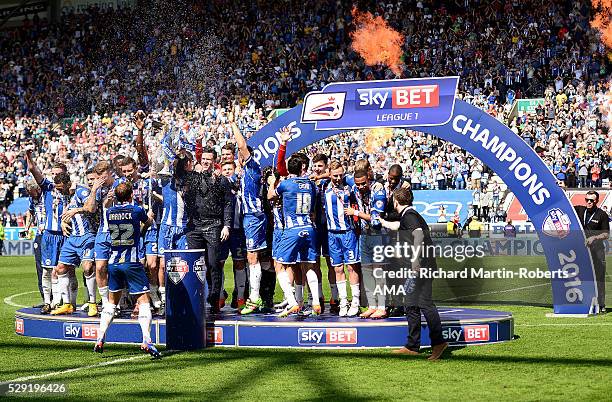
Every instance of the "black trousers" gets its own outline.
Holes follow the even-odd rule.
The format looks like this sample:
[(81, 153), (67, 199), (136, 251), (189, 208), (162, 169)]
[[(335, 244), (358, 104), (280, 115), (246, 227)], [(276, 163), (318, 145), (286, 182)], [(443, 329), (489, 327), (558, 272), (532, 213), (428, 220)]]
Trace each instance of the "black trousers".
[(4, 253), (4, 240), (2, 239), (0, 239), (0, 255), (1, 257)]
[(206, 226), (202, 225), (188, 230), (186, 234), (188, 249), (205, 249), (206, 260), (207, 268), (210, 273), (211, 282), (209, 298), (209, 302), (214, 309), (218, 304), (219, 299), (222, 286), (222, 270), (217, 261), (221, 230), (222, 228), (218, 222), (211, 222), (211, 224)]
[(43, 270), (41, 262), (41, 245), (42, 235), (39, 230), (36, 235), (34, 241), (34, 252), (36, 268), (38, 281), (38, 286), (41, 298), (44, 298), (42, 287), (42, 278)]
[(605, 257), (605, 249), (596, 249), (590, 248), (593, 263), (595, 272), (595, 278), (598, 294), (598, 303), (600, 307), (605, 307), (606, 304), (605, 299), (606, 266)]
[(426, 320), (430, 335), (431, 343), (431, 347), (445, 342), (442, 336), (442, 330), (440, 316), (432, 298), (432, 285), (433, 279), (429, 278), (415, 278), (412, 292), (406, 295), (405, 311), (408, 324), (408, 334), (406, 348), (415, 351), (419, 351), (421, 339), (421, 311)]

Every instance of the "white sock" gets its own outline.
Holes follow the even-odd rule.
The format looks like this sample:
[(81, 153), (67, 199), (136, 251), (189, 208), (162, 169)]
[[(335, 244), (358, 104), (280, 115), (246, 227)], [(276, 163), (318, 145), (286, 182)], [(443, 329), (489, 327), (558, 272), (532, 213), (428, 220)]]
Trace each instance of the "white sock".
[(359, 305), (360, 303), (360, 287), (359, 283), (355, 284), (352, 284), (350, 285), (351, 289), (352, 299), (352, 303), (355, 304)]
[(246, 287), (246, 271), (243, 269), (239, 270), (235, 270), (235, 280), (237, 292), (237, 298), (240, 299), (244, 299)]
[(250, 290), (251, 290), (249, 298), (253, 301), (260, 299), (259, 289), (260, 291), (261, 273), (261, 264), (257, 263), (250, 266), (249, 276), (250, 284)]
[(339, 297), (338, 292), (338, 288), (336, 283), (330, 283), (331, 293), (332, 300), (333, 299), (337, 301)]
[(108, 286), (103, 286), (105, 287), (100, 287), (99, 286), (98, 291), (101, 297), (103, 307), (107, 304), (109, 303), (108, 294), (109, 296), (109, 291)]
[(364, 265), (362, 268), (364, 288), (366, 293), (367, 303), (368, 301), (368, 307), (373, 308), (377, 305), (377, 298), (374, 294), (376, 283), (373, 273), (373, 267)]
[(304, 300), (303, 293), (303, 285), (300, 285), (296, 284), (295, 287), (295, 297), (298, 305), (303, 305)]
[(53, 285), (51, 286), (52, 292), (52, 306), (55, 306), (60, 304), (61, 300), (61, 294), (59, 286), (59, 282), (57, 277), (55, 278), (52, 277), (51, 284)]
[(337, 281), (337, 285), (339, 298), (340, 301), (347, 301), (347, 297), (346, 280), (341, 280), (343, 281)]
[(52, 278), (51, 272), (53, 272), (49, 269), (43, 268), (42, 277), (42, 284), (44, 303), (47, 304), (51, 304), (51, 297), (52, 281), (51, 276)]
[(140, 325), (143, 337), (143, 343), (147, 343), (151, 342), (150, 331), (150, 327), (152, 319), (152, 316), (150, 308), (150, 303), (140, 303), (139, 310), (138, 321)]
[(67, 304), (71, 302), (69, 295), (70, 279), (67, 273), (62, 275), (58, 275), (58, 285), (57, 285), (60, 296), (64, 304)]
[(297, 305), (297, 302), (294, 293), (293, 289), (289, 281), (289, 276), (287, 272), (283, 270), (278, 273), (277, 276), (280, 286), (288, 303), (289, 306), (293, 306)]
[(102, 313), (101, 311), (100, 326), (98, 332), (98, 337), (97, 341), (99, 342), (104, 340), (106, 332), (108, 329), (114, 318), (114, 314), (116, 305), (108, 302), (103, 305)]
[(78, 294), (78, 289), (79, 285), (74, 270), (69, 273), (69, 296), (70, 304), (71, 304), (75, 307), (76, 307)]
[(312, 270), (306, 272), (306, 276), (312, 298), (311, 305), (320, 305), (319, 294), (319, 285), (317, 273)]
[(165, 304), (166, 300), (166, 290), (165, 286), (159, 286), (159, 291), (160, 297), (162, 304)]
[(93, 273), (89, 276), (85, 277), (86, 286), (88, 294), (88, 299), (89, 303), (95, 303), (96, 301), (96, 278), (95, 273)]

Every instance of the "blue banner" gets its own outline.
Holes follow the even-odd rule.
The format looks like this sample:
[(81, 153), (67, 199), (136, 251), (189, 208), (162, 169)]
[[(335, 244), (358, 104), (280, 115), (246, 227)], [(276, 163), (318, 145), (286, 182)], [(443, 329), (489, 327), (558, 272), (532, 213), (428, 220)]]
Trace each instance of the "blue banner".
[[(454, 97), (450, 109), (448, 103), (448, 92), (452, 82), (457, 85), (457, 76), (442, 79), (377, 81), (350, 83), (334, 83), (326, 86), (323, 92), (328, 98), (328, 104), (321, 104), (318, 109), (309, 104), (304, 112), (305, 122), (300, 124), (298, 120), (303, 111), (300, 105), (268, 124), (248, 141), (263, 164), (268, 164), (279, 145), (274, 132), (284, 125), (292, 124), (295, 141), (289, 142), (287, 155), (339, 132), (333, 128), (406, 127), (433, 135), (457, 145), (478, 158), (496, 173), (516, 196), (534, 225), (546, 254), (548, 266), (557, 279), (552, 280), (554, 310), (555, 314), (588, 314), (596, 311), (597, 295), (593, 265), (590, 254), (585, 244), (585, 235), (574, 209), (563, 190), (558, 186), (555, 178), (532, 148), (506, 126), (480, 109)], [(381, 110), (394, 109), (409, 104), (419, 106), (412, 109), (415, 113), (422, 108), (427, 110), (410, 119), (397, 119), (392, 122), (380, 120)], [(411, 95), (407, 92), (393, 93), (395, 88), (438, 84), (439, 97), (437, 107), (433, 99), (434, 90), (428, 89), (430, 97), (426, 98), (422, 88), (419, 95)], [(351, 120), (350, 124), (344, 124), (349, 115)], [(313, 93), (322, 101), (321, 93)], [(357, 103), (357, 99), (362, 100), (363, 93), (363, 105)], [(373, 108), (378, 101), (379, 110)], [(404, 96), (412, 97), (413, 103)]]
[[(321, 133), (316, 132), (315, 125), (311, 123), (301, 123), (300, 118), (302, 111), (302, 105), (298, 105), (274, 119), (262, 128), (253, 136), (248, 140), (248, 144), (252, 146), (254, 150), (254, 159), (264, 166), (276, 165), (276, 154), (280, 145), (280, 128), (287, 127), (291, 130), (292, 140), (288, 143), (286, 157), (304, 148), (320, 139)], [(325, 137), (338, 134), (345, 130), (332, 130), (326, 132)]]

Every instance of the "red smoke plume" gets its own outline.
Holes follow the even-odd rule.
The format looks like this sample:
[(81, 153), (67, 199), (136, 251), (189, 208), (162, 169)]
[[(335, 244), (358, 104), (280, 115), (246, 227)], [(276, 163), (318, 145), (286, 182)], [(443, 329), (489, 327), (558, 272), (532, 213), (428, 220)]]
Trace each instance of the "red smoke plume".
[(362, 13), (353, 6), (352, 14), (356, 27), (355, 31), (351, 33), (352, 43), (352, 47), (364, 60), (367, 65), (385, 64), (397, 75), (401, 75), (401, 67), (402, 63), (401, 58), (402, 52), (401, 47), (404, 42), (404, 37), (398, 32), (392, 29), (382, 17), (375, 17), (369, 12)]
[(591, 26), (600, 31), (603, 44), (607, 47), (612, 49), (612, 9), (612, 0), (592, 0), (592, 4), (594, 15), (593, 19), (591, 21)]

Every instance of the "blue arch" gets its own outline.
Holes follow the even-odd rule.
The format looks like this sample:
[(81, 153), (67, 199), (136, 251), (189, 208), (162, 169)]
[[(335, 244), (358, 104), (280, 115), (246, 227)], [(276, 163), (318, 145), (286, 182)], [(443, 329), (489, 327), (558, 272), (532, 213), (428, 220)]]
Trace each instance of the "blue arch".
[[(555, 178), (534, 150), (506, 126), (488, 114), (460, 99), (456, 99), (450, 120), (443, 125), (410, 127), (410, 129), (430, 134), (455, 144), (475, 156), (492, 169), (504, 182), (519, 200), (533, 224), (542, 244), (552, 279), (554, 314), (582, 315), (592, 313), (597, 305), (597, 294), (593, 265), (588, 249), (585, 244), (585, 236), (575, 211), (565, 193), (558, 185)], [(316, 130), (315, 124), (301, 123), (302, 105), (298, 105), (265, 126), (250, 139), (249, 143), (254, 149), (255, 157), (263, 165), (272, 165), (278, 146), (278, 129), (289, 125), (294, 136), (287, 149), (287, 156), (325, 138), (338, 134), (345, 130)]]

